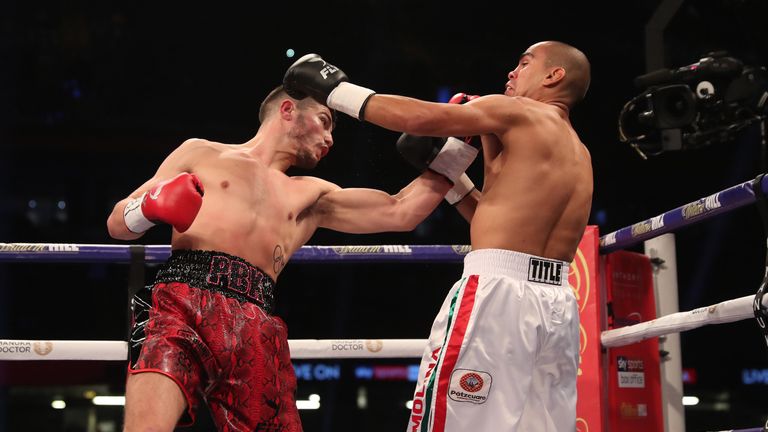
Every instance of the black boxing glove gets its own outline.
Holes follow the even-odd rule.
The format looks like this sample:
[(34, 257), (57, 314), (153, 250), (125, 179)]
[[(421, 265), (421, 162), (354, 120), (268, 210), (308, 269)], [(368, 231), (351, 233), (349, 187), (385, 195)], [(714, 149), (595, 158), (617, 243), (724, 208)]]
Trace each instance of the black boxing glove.
[(461, 177), (474, 160), (479, 150), (459, 139), (452, 137), (446, 138), (418, 136), (403, 133), (397, 141), (396, 146), (403, 158), (420, 171), (429, 169), (444, 176), (455, 185), (460, 182)]
[(317, 54), (307, 54), (300, 58), (289, 67), (284, 76), (283, 85), (288, 95), (297, 99), (302, 99), (309, 96), (332, 109), (340, 111), (357, 119), (363, 120), (364, 107), (368, 100), (375, 92), (369, 89), (349, 83), (347, 75), (337, 67), (325, 61)]

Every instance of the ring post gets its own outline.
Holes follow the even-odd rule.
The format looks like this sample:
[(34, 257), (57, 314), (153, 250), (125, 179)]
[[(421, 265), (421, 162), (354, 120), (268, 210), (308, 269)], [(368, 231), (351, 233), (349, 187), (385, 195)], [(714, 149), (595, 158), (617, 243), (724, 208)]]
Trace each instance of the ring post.
[[(679, 333), (672, 333), (659, 338), (659, 347), (661, 355), (660, 370), (662, 389), (662, 405), (665, 431), (685, 431), (685, 415), (682, 400), (683, 395), (681, 349)], [(644, 242), (645, 254), (649, 256), (652, 264), (657, 316), (660, 317), (679, 312), (678, 289), (676, 257), (676, 247), (674, 234), (668, 233)]]

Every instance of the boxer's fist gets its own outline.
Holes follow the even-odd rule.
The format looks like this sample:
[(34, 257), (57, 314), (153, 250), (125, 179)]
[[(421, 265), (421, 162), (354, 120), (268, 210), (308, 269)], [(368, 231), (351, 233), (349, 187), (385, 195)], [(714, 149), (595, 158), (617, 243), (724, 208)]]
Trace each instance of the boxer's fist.
[(299, 59), (290, 66), (283, 77), (283, 85), (289, 96), (298, 99), (302, 99), (309, 96), (332, 109), (340, 111), (351, 116), (362, 120), (365, 105), (370, 97), (375, 94), (372, 90), (349, 83), (347, 75), (337, 67), (325, 61), (317, 54), (307, 54)]
[(160, 182), (140, 197), (129, 202), (126, 206), (124, 212), (125, 223), (129, 230), (136, 233), (141, 233), (158, 223), (165, 223), (171, 225), (179, 232), (184, 232), (191, 226), (201, 207), (204, 190), (200, 181), (194, 174), (186, 173), (180, 173), (172, 179)]
[(286, 93), (296, 99), (303, 99), (308, 96), (325, 105), (330, 94), (341, 82), (348, 81), (347, 75), (337, 67), (326, 62), (318, 54), (307, 54), (297, 60), (289, 67), (284, 76), (283, 83)]
[(479, 97), (481, 96), (477, 95), (468, 95), (465, 93), (457, 93), (451, 97), (448, 102), (448, 103), (455, 104), (463, 104)]
[[(478, 95), (468, 95), (465, 93), (457, 93), (449, 99), (448, 103), (455, 104), (463, 104), (468, 102), (481, 96)], [(466, 137), (458, 137), (464, 140), (466, 144), (471, 144), (473, 137), (470, 136)]]
[(455, 184), (477, 156), (479, 150), (456, 138), (446, 138), (418, 136), (402, 133), (395, 146), (406, 161), (421, 171), (429, 169), (442, 175)]

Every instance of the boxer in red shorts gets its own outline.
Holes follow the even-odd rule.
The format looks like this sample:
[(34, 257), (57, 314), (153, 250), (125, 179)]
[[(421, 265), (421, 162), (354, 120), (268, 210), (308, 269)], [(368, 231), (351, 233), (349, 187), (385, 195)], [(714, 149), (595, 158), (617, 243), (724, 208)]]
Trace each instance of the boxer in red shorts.
[(185, 141), (164, 160), (153, 177), (116, 205), (106, 222), (111, 237), (122, 240), (135, 240), (156, 223), (172, 225), (172, 256), (158, 272), (154, 285), (134, 298), (134, 332), (131, 339), (131, 357), (126, 385), (125, 431), (172, 431), (177, 425), (192, 424), (198, 403), (205, 402), (210, 408), (219, 431), (276, 431), (293, 432), (302, 430), (295, 402), (296, 382), (288, 348), (286, 325), (272, 313), (277, 278), (293, 253), (309, 240), (319, 227), (352, 233), (411, 231), (440, 203), (478, 153), (454, 144), (434, 153), (434, 165), (394, 195), (371, 189), (345, 189), (316, 177), (285, 175), (288, 167), (313, 168), (333, 146), (334, 112), (310, 98), (300, 100), (290, 97), (281, 86), (272, 91), (261, 104), (259, 118), (261, 125), (253, 138), (235, 146), (196, 138)]
[(274, 302), (274, 281), (260, 270), (238, 257), (219, 252), (192, 250), (176, 250), (158, 272), (154, 286), (148, 287), (133, 300), (134, 326), (130, 343), (131, 351), (129, 373), (157, 372), (175, 381), (187, 399), (187, 408), (179, 425), (193, 424), (201, 393), (206, 397), (214, 422), (226, 430), (301, 430), (294, 398), (296, 384), (287, 344), (287, 331), (284, 322), (271, 314)]

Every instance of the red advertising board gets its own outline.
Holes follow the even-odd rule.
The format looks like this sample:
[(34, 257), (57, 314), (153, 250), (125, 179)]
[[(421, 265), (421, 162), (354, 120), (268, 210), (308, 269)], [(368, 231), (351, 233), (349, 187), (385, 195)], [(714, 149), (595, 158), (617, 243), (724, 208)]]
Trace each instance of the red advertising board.
[[(608, 349), (608, 430), (626, 432), (664, 431), (661, 398), (660, 365), (658, 338), (652, 338), (641, 342)], [(627, 251), (618, 251), (605, 256), (605, 274), (606, 292), (611, 312), (608, 316), (608, 329), (616, 328), (656, 319), (656, 309), (650, 260), (646, 255)]]
[(570, 267), (569, 280), (578, 300), (580, 315), (580, 362), (577, 380), (577, 432), (600, 432), (606, 430), (602, 420), (603, 407), (605, 399), (604, 395), (603, 374), (601, 368), (601, 353), (600, 334), (603, 327), (601, 320), (604, 309), (604, 301), (601, 297), (598, 282), (598, 230), (596, 226), (588, 226), (581, 241), (575, 257)]

